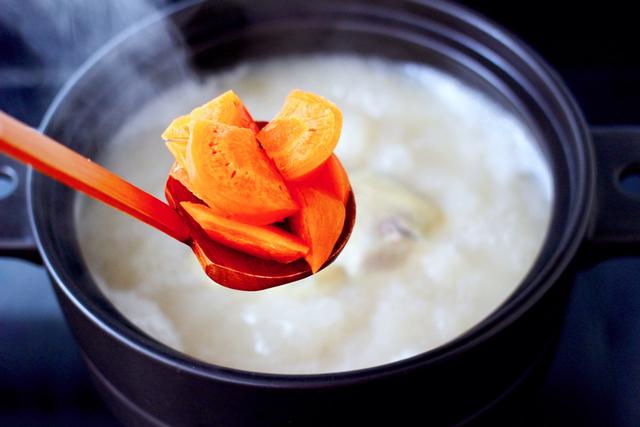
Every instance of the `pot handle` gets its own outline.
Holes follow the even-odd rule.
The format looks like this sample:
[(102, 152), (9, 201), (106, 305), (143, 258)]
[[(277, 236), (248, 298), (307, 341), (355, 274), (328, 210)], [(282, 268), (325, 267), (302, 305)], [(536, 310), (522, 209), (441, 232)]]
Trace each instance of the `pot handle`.
[(27, 199), (27, 167), (5, 156), (0, 155), (0, 202), (0, 256), (8, 256), (20, 258), (37, 263), (42, 263), (30, 226)]
[(634, 194), (623, 189), (620, 181), (626, 176), (640, 174), (640, 127), (597, 127), (592, 129), (592, 133), (597, 165), (596, 213), (590, 235), (591, 244), (607, 248), (607, 253), (612, 256), (627, 254), (640, 254), (640, 193)]

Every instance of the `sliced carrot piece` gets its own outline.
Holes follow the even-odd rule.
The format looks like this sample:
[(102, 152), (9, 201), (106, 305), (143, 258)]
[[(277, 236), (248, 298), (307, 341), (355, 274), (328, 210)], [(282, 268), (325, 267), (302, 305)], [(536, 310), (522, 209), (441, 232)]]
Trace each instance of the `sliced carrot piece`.
[[(169, 175), (180, 182), (192, 195), (201, 200), (202, 200), (194, 190), (185, 168), (176, 161), (173, 165), (170, 170)], [(212, 211), (219, 215), (224, 216), (224, 212), (210, 207)]]
[(187, 173), (183, 166), (176, 161), (172, 166), (170, 170), (169, 175), (180, 182), (184, 186), (192, 193), (191, 186)]
[(178, 141), (172, 140), (167, 140), (165, 144), (174, 157), (176, 161), (180, 166), (184, 167), (186, 160), (186, 154), (187, 142)]
[(292, 231), (304, 241), (310, 248), (309, 254), (305, 255), (305, 259), (314, 273), (318, 271), (329, 257), (343, 229), (345, 218), (345, 206), (340, 200), (312, 187), (294, 187), (294, 192), (301, 207), (300, 211), (289, 218)]
[(342, 115), (339, 109), (331, 102), (320, 96), (299, 90), (294, 90), (288, 96), (283, 107), (273, 120), (264, 127), (258, 134), (258, 139), (269, 156), (273, 160), (285, 179), (289, 180), (298, 178), (311, 172), (327, 160), (336, 146), (341, 133), (342, 123)]
[(185, 167), (194, 193), (212, 208), (224, 212), (227, 217), (255, 225), (264, 225), (279, 221), (300, 209), (292, 198), (281, 176), (259, 145), (253, 132), (249, 129), (205, 121), (192, 121), (191, 126), (191, 133), (187, 148)]
[(346, 203), (350, 193), (351, 188), (348, 176), (340, 161), (334, 153), (322, 165), (310, 173), (292, 182), (296, 185), (301, 186), (308, 186), (323, 191), (328, 194), (333, 196), (342, 201), (342, 203)]
[(259, 129), (257, 125), (240, 99), (234, 92), (230, 90), (222, 94), (205, 104), (192, 110), (190, 114), (176, 118), (162, 134), (162, 138), (167, 141), (187, 141), (189, 137), (190, 131), (189, 125), (192, 120), (207, 120), (224, 124), (247, 128), (257, 133)]
[(211, 101), (201, 106), (194, 109), (190, 114), (192, 119), (199, 120), (208, 120), (230, 125), (251, 129), (254, 133), (258, 133), (258, 127), (241, 100), (231, 89), (215, 98)]
[(191, 115), (183, 115), (173, 120), (164, 132), (162, 133), (161, 138), (167, 141), (187, 141), (189, 136), (189, 124), (191, 120)]
[(207, 206), (201, 204), (189, 202), (181, 202), (181, 205), (185, 210), (202, 228), (210, 238), (224, 245), (261, 258), (274, 260), (283, 263), (289, 263), (306, 255), (309, 251), (309, 247), (299, 238), (294, 235), (274, 226), (260, 226), (250, 225), (219, 216)]

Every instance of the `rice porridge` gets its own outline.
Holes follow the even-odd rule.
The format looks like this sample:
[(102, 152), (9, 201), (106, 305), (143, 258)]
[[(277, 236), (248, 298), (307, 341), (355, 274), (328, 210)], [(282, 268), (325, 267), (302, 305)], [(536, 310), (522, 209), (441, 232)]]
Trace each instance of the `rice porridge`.
[(168, 90), (138, 112), (114, 136), (96, 161), (163, 200), (164, 185), (172, 159), (159, 136), (171, 120), (229, 89), (236, 91), (256, 120), (269, 120), (278, 111), (287, 93), (294, 88), (315, 92), (335, 102), (344, 114), (343, 132), (336, 152), (349, 173), (357, 204), (357, 220), (349, 243), (333, 264), (312, 278), (253, 294), (229, 289), (211, 283), (188, 247), (123, 214), (79, 195), (78, 233), (84, 257), (99, 287), (121, 313), (151, 336), (173, 348), (214, 364), (253, 371), (281, 373), (314, 373), (342, 371), (373, 366), (416, 355), (451, 340), (485, 318), (511, 294), (531, 267), (542, 245), (549, 222), (553, 196), (551, 174), (529, 131), (517, 118), (481, 94), (452, 77), (427, 66), (347, 56), (310, 56), (251, 63), (214, 75), (200, 85), (192, 82)]

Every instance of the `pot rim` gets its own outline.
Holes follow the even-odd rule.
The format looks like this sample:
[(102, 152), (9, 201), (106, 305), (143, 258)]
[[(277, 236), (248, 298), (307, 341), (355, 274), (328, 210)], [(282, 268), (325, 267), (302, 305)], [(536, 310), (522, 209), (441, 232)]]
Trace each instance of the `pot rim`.
[[(531, 48), (512, 33), (493, 21), (465, 7), (439, 0), (406, 0), (421, 5), (425, 5), (447, 15), (452, 15), (481, 32), (488, 34), (528, 63), (537, 76), (543, 79), (547, 89), (561, 105), (571, 126), (572, 136), (581, 142), (582, 163), (580, 185), (576, 190), (576, 206), (570, 220), (573, 230), (569, 237), (558, 244), (565, 249), (555, 263), (539, 273), (544, 276), (540, 284), (527, 292), (520, 289), (530, 279), (529, 272), (515, 288), (511, 295), (478, 323), (466, 331), (441, 345), (408, 358), (375, 366), (346, 371), (308, 374), (287, 374), (256, 372), (217, 365), (203, 361), (173, 349), (140, 331), (147, 339), (141, 341), (105, 313), (94, 313), (82, 303), (74, 291), (68, 288), (44, 248), (43, 238), (34, 213), (36, 204), (33, 193), (34, 170), (30, 167), (27, 178), (27, 199), (30, 223), (39, 252), (53, 281), (69, 300), (90, 320), (113, 339), (155, 361), (203, 378), (268, 388), (294, 387), (299, 388), (318, 388), (359, 382), (365, 379), (381, 378), (410, 370), (418, 366), (441, 363), (445, 358), (462, 353), (480, 344), (507, 327), (520, 317), (542, 298), (566, 269), (577, 253), (590, 226), (595, 194), (595, 163), (590, 134), (582, 113), (570, 92), (556, 72)], [(203, 0), (188, 0), (162, 9), (122, 31), (90, 56), (69, 78), (56, 95), (47, 110), (38, 129), (43, 133), (71, 90), (106, 54), (118, 48), (120, 44), (145, 28), (165, 19), (171, 15), (203, 3)]]

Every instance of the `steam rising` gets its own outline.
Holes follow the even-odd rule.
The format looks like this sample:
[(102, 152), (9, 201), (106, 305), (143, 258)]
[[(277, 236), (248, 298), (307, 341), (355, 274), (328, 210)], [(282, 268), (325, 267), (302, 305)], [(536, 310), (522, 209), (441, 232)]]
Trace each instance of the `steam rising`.
[[(35, 114), (34, 108), (42, 113), (57, 91), (77, 68), (95, 51), (127, 27), (148, 17), (171, 2), (167, 0), (119, 0), (97, 1), (75, 0), (3, 0), (0, 10), (0, 33), (3, 67), (0, 67), (0, 81), (4, 88), (35, 90), (36, 99), (25, 100), (19, 96), (11, 102), (10, 112), (19, 116), (28, 116), (33, 117), (32, 121), (41, 118)], [(167, 31), (172, 41), (172, 46), (177, 46), (175, 32)]]

